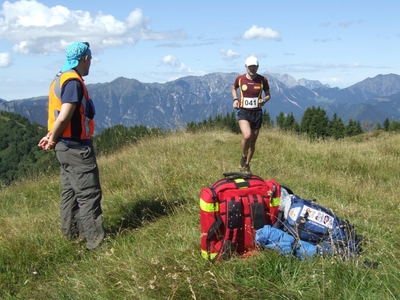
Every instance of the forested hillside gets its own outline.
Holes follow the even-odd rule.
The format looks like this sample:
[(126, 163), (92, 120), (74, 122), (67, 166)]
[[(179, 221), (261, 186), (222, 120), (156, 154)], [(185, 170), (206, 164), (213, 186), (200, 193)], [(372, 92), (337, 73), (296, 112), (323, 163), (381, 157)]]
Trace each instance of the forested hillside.
[[(20, 115), (9, 112), (0, 111), (0, 187), (6, 185), (25, 177), (37, 176), (47, 172), (56, 170), (58, 166), (54, 151), (45, 151), (37, 146), (39, 141), (47, 132), (47, 128), (40, 125), (35, 122), (31, 123), (28, 119)], [(117, 125), (107, 129), (94, 138), (95, 149), (100, 155), (107, 154), (129, 143), (133, 143), (145, 136), (152, 135), (161, 135), (164, 133), (161, 129), (155, 128), (148, 128), (144, 126), (135, 126), (128, 128), (121, 125)]]
[(52, 169), (56, 167), (56, 162), (54, 158), (54, 151), (46, 152), (37, 147), (38, 141), (47, 133), (47, 129), (35, 122), (31, 123), (28, 119), (17, 114), (0, 111), (0, 186), (10, 183), (24, 176), (34, 176), (47, 169)]

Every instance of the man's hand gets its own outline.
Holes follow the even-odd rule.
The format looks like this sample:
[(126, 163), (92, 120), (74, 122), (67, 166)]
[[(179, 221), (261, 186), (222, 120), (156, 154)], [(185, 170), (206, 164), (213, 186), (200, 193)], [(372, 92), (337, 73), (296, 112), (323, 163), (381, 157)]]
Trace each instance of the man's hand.
[(56, 143), (54, 141), (50, 141), (50, 139), (51, 133), (49, 133), (39, 141), (38, 146), (44, 150), (49, 150), (54, 148)]

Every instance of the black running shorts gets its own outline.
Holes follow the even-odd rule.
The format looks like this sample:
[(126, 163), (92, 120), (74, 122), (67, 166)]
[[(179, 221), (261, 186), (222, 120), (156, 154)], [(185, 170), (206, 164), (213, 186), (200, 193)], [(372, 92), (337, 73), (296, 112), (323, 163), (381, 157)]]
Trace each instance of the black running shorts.
[(241, 109), (237, 109), (236, 115), (238, 120), (245, 120), (249, 122), (252, 129), (260, 129), (262, 125), (263, 121), (262, 116), (262, 110), (253, 110)]

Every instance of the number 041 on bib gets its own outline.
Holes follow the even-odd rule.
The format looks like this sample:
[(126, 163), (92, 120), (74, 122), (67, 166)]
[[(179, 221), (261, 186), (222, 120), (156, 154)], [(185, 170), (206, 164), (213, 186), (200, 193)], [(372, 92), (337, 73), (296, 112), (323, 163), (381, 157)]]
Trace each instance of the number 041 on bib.
[(258, 108), (259, 102), (259, 101), (258, 97), (244, 97), (243, 100), (243, 108)]

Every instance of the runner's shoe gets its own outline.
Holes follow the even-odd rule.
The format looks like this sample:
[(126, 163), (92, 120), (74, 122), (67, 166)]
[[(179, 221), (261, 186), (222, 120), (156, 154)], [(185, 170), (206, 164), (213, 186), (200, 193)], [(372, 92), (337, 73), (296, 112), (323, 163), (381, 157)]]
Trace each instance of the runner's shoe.
[(242, 157), (240, 161), (239, 170), (240, 172), (244, 172), (244, 169), (246, 165), (247, 159), (247, 157)]
[(242, 172), (249, 174), (251, 174), (251, 172), (249, 164), (247, 164), (242, 168)]

